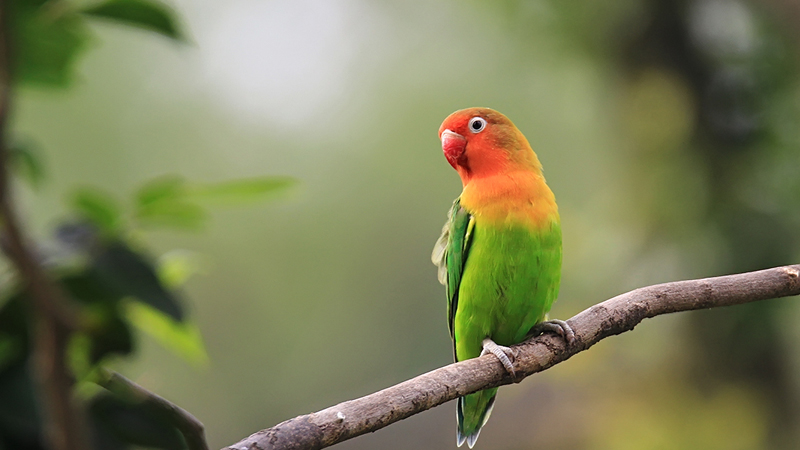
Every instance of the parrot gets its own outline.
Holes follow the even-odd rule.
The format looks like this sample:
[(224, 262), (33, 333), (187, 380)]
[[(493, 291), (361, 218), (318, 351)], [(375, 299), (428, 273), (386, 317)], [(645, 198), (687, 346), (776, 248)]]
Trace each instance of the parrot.
[[(558, 294), (561, 275), (562, 253), (562, 234), (556, 201), (542, 174), (542, 166), (525, 137), (505, 115), (488, 108), (470, 108), (457, 111), (448, 116), (438, 129), (444, 156), (461, 178), (463, 190), (450, 209), (447, 221), (434, 247), (431, 259), (438, 268), (438, 279), (446, 289), (448, 326), (456, 362), (491, 353), (495, 355), (511, 375), (515, 377), (510, 346), (522, 342), (529, 336), (545, 331), (555, 331), (570, 342), (574, 334), (567, 323), (559, 320), (548, 321), (546, 316)], [(459, 397), (457, 404), (457, 446), (467, 442), (469, 448), (473, 447), (494, 406), (497, 387)]]

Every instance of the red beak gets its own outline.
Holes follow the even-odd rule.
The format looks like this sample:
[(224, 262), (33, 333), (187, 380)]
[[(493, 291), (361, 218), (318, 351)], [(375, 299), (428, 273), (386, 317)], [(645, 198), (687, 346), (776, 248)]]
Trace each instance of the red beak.
[(467, 142), (463, 136), (448, 129), (445, 129), (441, 135), (442, 148), (446, 158), (451, 165), (456, 168), (465, 151)]

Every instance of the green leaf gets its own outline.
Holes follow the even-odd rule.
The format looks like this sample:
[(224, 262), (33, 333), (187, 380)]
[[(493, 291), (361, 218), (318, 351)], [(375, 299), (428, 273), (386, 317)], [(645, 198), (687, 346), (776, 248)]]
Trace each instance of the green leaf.
[(90, 337), (84, 333), (74, 333), (69, 339), (67, 347), (67, 359), (70, 370), (75, 376), (78, 381), (84, 381), (92, 371), (93, 365), (90, 356), (92, 343)]
[(289, 177), (259, 177), (247, 179), (234, 180), (220, 183), (194, 186), (191, 191), (191, 198), (201, 201), (205, 201), (223, 204), (238, 204), (247, 202), (260, 201), (270, 198), (288, 189), (296, 184), (296, 179)]
[(178, 28), (175, 17), (175, 13), (167, 6), (159, 2), (142, 0), (109, 0), (100, 4), (81, 10), (82, 13), (91, 16), (113, 20), (129, 26), (140, 28), (156, 32), (170, 38), (181, 41), (186, 40)]
[(162, 283), (169, 288), (177, 288), (185, 284), (190, 277), (195, 274), (204, 271), (207, 264), (205, 260), (197, 253), (184, 250), (173, 250), (161, 256), (158, 263), (158, 274)]
[(19, 0), (10, 2), (10, 19), (11, 41), (14, 45), (12, 54), (14, 66), (13, 74), (16, 82), (20, 83), (44, 85), (55, 87), (66, 87), (73, 80), (73, 69), (78, 57), (86, 48), (91, 36), (82, 18), (70, 9), (66, 2), (47, 2), (39, 0)]
[(188, 201), (186, 183), (182, 177), (174, 175), (169, 175), (152, 180), (143, 185), (137, 192), (135, 197), (136, 209), (136, 219), (140, 225), (147, 227), (165, 227), (190, 230), (199, 230), (206, 224), (208, 216), (206, 210), (195, 203)]
[(116, 200), (108, 194), (95, 188), (83, 188), (76, 191), (72, 197), (71, 206), (80, 216), (93, 224), (103, 231), (110, 234), (117, 234), (122, 224), (121, 210)]
[(20, 360), (24, 360), (22, 341), (19, 338), (0, 332), (0, 373), (13, 363)]
[(212, 184), (191, 184), (178, 176), (168, 176), (158, 178), (147, 183), (138, 190), (135, 197), (136, 207), (136, 220), (144, 227), (168, 227), (193, 230), (201, 229), (207, 223), (208, 213), (200, 203), (222, 204), (240, 204), (268, 199), (296, 184), (296, 180), (288, 177), (262, 177), (230, 181)]
[(105, 357), (112, 354), (123, 355), (129, 355), (133, 350), (133, 338), (128, 324), (120, 317), (118, 312), (114, 311), (115, 313), (107, 315), (100, 328), (94, 328), (89, 336), (90, 341), (88, 361), (91, 365), (95, 365)]
[(122, 318), (119, 303), (128, 293), (111, 286), (95, 268), (90, 267), (86, 272), (63, 277), (59, 281), (72, 298), (79, 301), (81, 305), (82, 321), (84, 325), (83, 333), (74, 337), (70, 343), (70, 360), (76, 374), (83, 374), (94, 365), (110, 354), (127, 355), (133, 351), (133, 338), (128, 324)]
[(33, 381), (30, 375), (30, 365), (23, 361), (13, 366), (0, 372), (0, 430), (9, 434), (11, 439), (20, 442), (36, 442), (41, 431), (41, 425)]
[(140, 255), (134, 252), (122, 242), (113, 242), (100, 252), (93, 261), (93, 270), (110, 286), (125, 297), (131, 296), (170, 316), (177, 321), (181, 321), (185, 317), (182, 308), (176, 297), (162, 285), (152, 265)]
[(45, 5), (49, 0), (15, 0), (9, 3), (19, 8), (32, 9), (36, 9), (41, 7)]
[(199, 330), (195, 324), (188, 322), (177, 322), (168, 316), (149, 306), (139, 302), (131, 301), (124, 304), (126, 317), (134, 326), (158, 340), (166, 347), (174, 351), (191, 363), (197, 365), (207, 365), (208, 357)]
[(81, 310), (84, 327), (81, 334), (75, 335), (70, 343), (70, 360), (76, 375), (85, 374), (105, 357), (112, 354), (127, 355), (133, 351), (133, 338), (129, 325), (122, 317), (120, 301), (130, 293), (109, 283), (96, 267), (91, 266), (83, 273), (70, 275), (58, 280), (73, 299), (78, 300), (82, 306)]
[(167, 227), (188, 230), (199, 230), (203, 228), (207, 222), (208, 214), (204, 208), (196, 204), (186, 202), (170, 201), (161, 201), (152, 204), (146, 207), (141, 207), (137, 210), (136, 219), (140, 225), (147, 227), (160, 228)]
[(159, 203), (166, 202), (170, 202), (183, 201), (186, 193), (186, 182), (182, 177), (174, 175), (163, 176), (146, 182), (136, 193), (136, 204), (138, 208), (147, 208)]
[[(89, 421), (91, 425), (92, 437), (91, 441), (93, 450), (123, 450), (134, 449), (130, 444), (120, 439), (109, 427), (106, 423), (101, 421), (103, 418), (99, 418), (89, 415)], [(86, 403), (91, 405), (91, 400), (99, 395), (97, 391), (104, 391), (101, 387), (91, 382), (79, 383), (76, 389), (76, 395), (87, 395), (83, 397), (90, 400)], [(108, 395), (106, 392), (101, 395)], [(87, 392), (79, 392), (81, 390)]]
[(12, 169), (15, 173), (26, 181), (35, 189), (40, 187), (45, 177), (44, 165), (38, 150), (29, 144), (25, 143), (15, 143), (8, 148), (8, 156)]
[(104, 281), (99, 274), (90, 269), (83, 273), (68, 275), (58, 280), (72, 298), (77, 300), (84, 304), (103, 304), (113, 306), (124, 297), (122, 293), (115, 290)]
[(2, 342), (0, 353), (0, 372), (11, 366), (18, 364), (24, 364), (30, 350), (29, 342), (30, 334), (28, 325), (30, 319), (27, 299), (21, 293), (17, 293), (7, 299), (0, 309), (0, 342)]
[(186, 448), (182, 435), (170, 422), (169, 418), (161, 412), (146, 404), (129, 402), (118, 398), (110, 393), (101, 393), (93, 398), (89, 403), (88, 409), (93, 420), (115, 438), (127, 443), (144, 447), (171, 450), (181, 450)]

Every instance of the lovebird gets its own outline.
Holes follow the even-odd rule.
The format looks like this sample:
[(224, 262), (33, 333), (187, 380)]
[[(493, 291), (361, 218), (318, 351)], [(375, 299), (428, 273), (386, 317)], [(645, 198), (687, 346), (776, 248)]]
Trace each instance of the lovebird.
[[(564, 321), (546, 321), (546, 316), (558, 294), (561, 274), (562, 254), (562, 235), (558, 210), (554, 195), (545, 182), (540, 162), (525, 137), (506, 116), (490, 108), (470, 108), (453, 112), (440, 126), (439, 135), (445, 157), (460, 176), (463, 186), (462, 194), (454, 201), (441, 235), (434, 247), (432, 261), (438, 268), (438, 280), (446, 287), (448, 324), (456, 362), (490, 353), (495, 354), (511, 375), (515, 375), (509, 356), (514, 357), (509, 346), (522, 342), (530, 335), (543, 331), (555, 331), (569, 340), (575, 336)], [(457, 403), (457, 443), (459, 447), (466, 441), (469, 447), (473, 447), (494, 406), (497, 387), (460, 397)]]

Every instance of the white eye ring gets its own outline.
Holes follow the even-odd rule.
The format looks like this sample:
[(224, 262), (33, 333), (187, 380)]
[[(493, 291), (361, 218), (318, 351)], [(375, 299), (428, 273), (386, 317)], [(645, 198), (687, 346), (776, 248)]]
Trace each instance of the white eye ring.
[(481, 117), (473, 117), (468, 123), (469, 131), (475, 134), (482, 132), (486, 127), (487, 121)]

